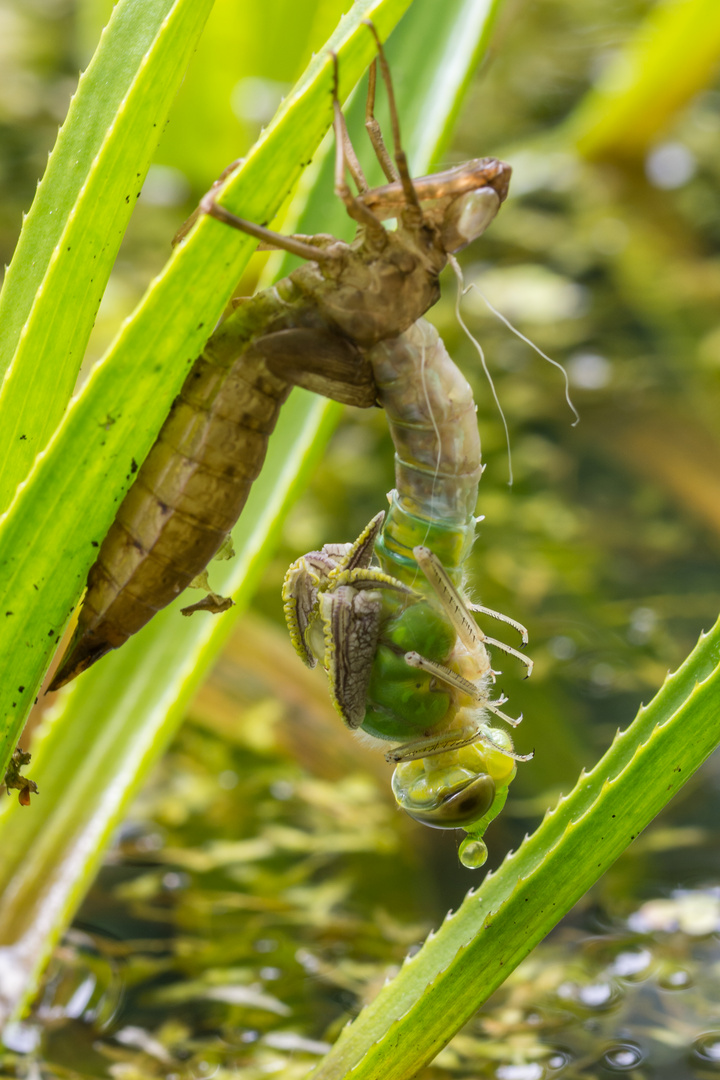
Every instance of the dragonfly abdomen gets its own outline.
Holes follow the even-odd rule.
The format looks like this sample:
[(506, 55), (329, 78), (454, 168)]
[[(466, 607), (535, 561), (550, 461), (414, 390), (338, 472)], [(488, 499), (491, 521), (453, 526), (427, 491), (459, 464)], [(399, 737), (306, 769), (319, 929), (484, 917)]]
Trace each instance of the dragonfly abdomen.
[(395, 448), (396, 488), (375, 550), (385, 571), (408, 581), (417, 579), (417, 565), (412, 549), (420, 543), (432, 548), (452, 576), (459, 577), (475, 536), (475, 510), (482, 467), (475, 405), (470, 385), (451, 359), (435, 328), (422, 318), (401, 336), (381, 343), (369, 352), (380, 400), (386, 411)]
[(281, 406), (289, 394), (290, 385), (267, 369), (260, 341), (252, 342), (229, 364), (222, 348), (210, 346), (195, 363), (155, 443), (121, 505), (88, 577), (88, 589), (71, 646), (54, 680), (53, 689), (65, 684), (111, 649), (117, 648), (187, 587), (220, 548), (246, 502), (251, 487), (264, 462), (269, 434), (274, 429)]

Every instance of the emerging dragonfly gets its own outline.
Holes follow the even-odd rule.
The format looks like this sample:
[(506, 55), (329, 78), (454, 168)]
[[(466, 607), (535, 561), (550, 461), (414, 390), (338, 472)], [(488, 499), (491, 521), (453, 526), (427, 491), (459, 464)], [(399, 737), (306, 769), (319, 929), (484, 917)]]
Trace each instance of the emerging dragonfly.
[[(210, 192), (199, 209), (271, 245), (300, 255), (310, 261), (273, 288), (242, 302), (208, 341), (125, 500), (91, 570), (77, 630), (52, 686), (60, 687), (135, 632), (197, 576), (225, 540), (263, 463), (269, 433), (293, 383), (365, 408), (379, 401), (388, 410), (398, 453), (397, 490), (384, 528), (380, 514), (353, 545), (331, 545), (295, 564), (286, 583), (286, 608), (298, 649), (308, 663), (320, 657), (329, 671), (334, 699), (346, 723), (399, 746), (390, 754), (398, 763), (393, 784), (399, 804), (425, 823), (469, 831), (460, 853), (466, 865), (481, 865), (486, 853), (481, 833), (503, 804), (516, 759), (509, 736), (485, 723), (486, 709), (507, 720), (487, 691), (493, 675), (485, 644), (497, 644), (477, 630), (473, 609), (457, 589), (474, 532), (474, 510), (481, 467), (473, 397), (432, 328), (418, 319), (439, 297), (438, 276), (449, 256), (483, 233), (507, 194), (510, 167), (494, 159), (481, 159), (433, 176), (411, 181), (402, 147), (390, 76), (376, 29), (368, 23), (376, 39), (381, 69), (388, 90), (395, 148), (394, 165), (374, 117), (375, 64), (371, 71), (366, 125), (388, 184), (370, 190), (352, 148), (335, 91), (336, 190), (359, 229), (351, 245), (329, 236), (283, 237), (228, 213)], [(353, 196), (344, 178), (347, 167), (360, 193)], [(383, 227), (388, 218), (398, 219), (395, 231)], [(370, 565), (376, 547), (380, 566)]]
[(488, 713), (514, 726), (519, 722), (501, 711), (505, 698), (489, 698), (494, 675), (487, 649), (488, 644), (520, 659), (531, 673), (533, 663), (510, 646), (485, 635), (474, 620), (477, 613), (497, 619), (516, 629), (525, 645), (527, 630), (510, 618), (470, 602), (462, 592), (463, 565), (475, 537), (474, 513), (481, 471), (479, 440), (472, 391), (431, 325), (421, 318), (405, 333), (368, 351), (396, 450), (396, 489), (389, 494), (390, 511), (376, 516), (353, 544), (330, 544), (299, 559), (289, 568), (284, 587), (285, 613), (295, 648), (308, 667), (321, 660), (328, 674), (333, 702), (348, 726), (393, 747), (385, 757), (397, 764), (392, 783), (397, 803), (417, 820), (437, 828), (463, 828), (468, 835), (460, 846), (460, 860), (471, 869), (481, 866), (488, 856), (482, 833), (502, 808), (518, 761), (532, 757), (515, 754), (509, 734), (488, 724)]
[[(503, 807), (518, 761), (532, 756), (515, 754), (509, 734), (488, 724), (488, 713), (514, 726), (519, 723), (500, 710), (506, 699), (490, 700), (494, 674), (486, 646), (493, 646), (518, 658), (531, 673), (533, 663), (508, 645), (484, 635), (474, 619), (480, 613), (512, 626), (527, 644), (526, 628), (505, 616), (469, 602), (462, 592), (463, 566), (475, 536), (475, 508), (482, 469), (475, 405), (470, 387), (450, 358), (434, 327), (421, 318), (399, 337), (387, 337), (366, 351), (381, 404), (386, 410), (396, 451), (396, 489), (389, 494), (390, 512), (378, 514), (353, 544), (330, 544), (299, 559), (289, 568), (284, 587), (285, 614), (295, 648), (308, 667), (321, 661), (327, 671), (333, 703), (348, 726), (393, 747), (385, 757), (397, 763), (392, 786), (398, 804), (417, 820), (437, 828), (462, 828), (468, 833), (459, 850), (462, 863), (475, 869), (488, 858), (483, 832)], [(459, 236), (452, 237), (418, 198), (402, 153), (390, 78), (378, 43), (394, 122), (396, 174), (376, 129), (372, 141), (391, 184), (368, 192), (345, 130), (336, 122), (336, 131), (344, 159), (337, 168), (336, 187), (342, 194), (345, 164), (359, 184), (359, 202), (378, 216), (398, 218), (397, 236), (410, 246), (426, 224), (439, 224), (446, 255), (485, 230), (501, 201), (487, 196), (487, 212)], [(453, 215), (461, 220), (468, 204), (462, 194), (452, 202)]]

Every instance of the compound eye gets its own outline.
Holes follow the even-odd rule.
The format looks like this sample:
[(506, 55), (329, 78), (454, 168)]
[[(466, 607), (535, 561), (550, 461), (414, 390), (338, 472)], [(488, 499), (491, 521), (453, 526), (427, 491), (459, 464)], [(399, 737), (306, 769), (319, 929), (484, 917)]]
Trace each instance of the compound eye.
[(491, 223), (500, 206), (500, 200), (496, 192), (491, 187), (484, 187), (459, 197), (451, 204), (441, 225), (442, 242), (447, 252), (457, 252), (481, 235)]
[(495, 797), (495, 783), (489, 774), (480, 774), (463, 785), (448, 792), (444, 795), (440, 792), (435, 802), (424, 805), (413, 804), (409, 798), (398, 798), (398, 802), (407, 813), (416, 820), (431, 827), (445, 829), (462, 828), (484, 816), (491, 807)]

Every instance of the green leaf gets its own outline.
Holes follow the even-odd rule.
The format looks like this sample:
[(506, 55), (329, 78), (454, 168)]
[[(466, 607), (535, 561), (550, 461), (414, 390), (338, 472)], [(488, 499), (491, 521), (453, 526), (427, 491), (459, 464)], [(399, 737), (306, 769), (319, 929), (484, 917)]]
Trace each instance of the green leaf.
[(652, 820), (720, 743), (720, 625), (719, 621), (627, 730), (617, 735), (609, 750), (589, 774), (582, 773), (573, 791), (548, 813), (540, 827), (467, 897), (457, 912), (449, 914), (442, 926), (350, 1026), (344, 1029), (332, 1050), (313, 1073), (313, 1080), (336, 1080), (352, 1076), (353, 1080), (409, 1080), (437, 1054), (523, 959)]
[(558, 134), (562, 138), (574, 143), (583, 156), (596, 159), (607, 157), (642, 158), (650, 145), (669, 125), (677, 111), (689, 102), (695, 94), (713, 82), (720, 62), (720, 8), (715, 0), (676, 0), (653, 8), (631, 40), (608, 65), (596, 87), (587, 93)]
[(175, 95), (214, 0), (121, 0), (77, 89), (27, 218), (0, 296), (0, 372), (5, 375), (0, 392), (0, 433), (3, 468), (0, 480), (0, 512), (6, 508), (59, 421), (72, 392), (105, 285)]

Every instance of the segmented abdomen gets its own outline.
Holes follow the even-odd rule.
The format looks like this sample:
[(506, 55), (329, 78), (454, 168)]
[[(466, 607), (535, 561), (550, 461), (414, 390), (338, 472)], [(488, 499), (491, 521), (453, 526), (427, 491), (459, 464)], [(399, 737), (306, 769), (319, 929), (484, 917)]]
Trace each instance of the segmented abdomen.
[(304, 298), (287, 279), (280, 287), (261, 293), (240, 305), (211, 338), (203, 354), (195, 362), (158, 436), (122, 503), (89, 574), (87, 592), (72, 641), (52, 684), (52, 690), (61, 687), (110, 650), (120, 646), (181, 592), (207, 565), (237, 520), (264, 460), (269, 437), (291, 385), (269, 369), (267, 352), (272, 363), (272, 343), (290, 328), (311, 324), (303, 333), (316, 333), (311, 326), (318, 321)]
[(461, 578), (463, 563), (473, 543), (475, 531), (475, 510), (482, 467), (475, 401), (469, 384), (450, 357), (434, 326), (421, 318), (399, 337), (382, 342), (368, 352), (381, 402), (386, 411), (395, 448), (396, 490), (391, 493), (391, 504), (375, 549), (384, 571), (408, 583), (417, 582), (418, 570), (412, 549), (420, 544), (430, 547), (456, 582)]

